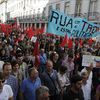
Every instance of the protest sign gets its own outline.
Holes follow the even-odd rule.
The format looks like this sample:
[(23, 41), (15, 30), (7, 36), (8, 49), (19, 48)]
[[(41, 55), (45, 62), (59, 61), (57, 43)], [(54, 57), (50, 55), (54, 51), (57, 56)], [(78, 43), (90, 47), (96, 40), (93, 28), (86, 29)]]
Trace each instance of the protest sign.
[(68, 16), (63, 13), (56, 10), (52, 10), (51, 13), (51, 14), (48, 24), (47, 33), (50, 33), (62, 36), (65, 36), (67, 32), (68, 37), (84, 38), (90, 38), (95, 37), (99, 35), (100, 35), (100, 31), (98, 30), (100, 30), (100, 26), (86, 20), (87, 19), (77, 18), (73, 18)]
[(74, 19), (71, 17), (65, 15), (65, 14), (55, 10), (53, 10), (52, 9), (51, 14), (48, 24), (47, 33), (50, 33), (62, 36), (65, 36), (67, 32), (68, 37), (69, 36), (70, 36), (72, 28), (73, 28), (73, 24), (74, 20), (73, 22)]
[(87, 55), (83, 55), (82, 64), (82, 66), (86, 66), (89, 67), (92, 62), (93, 66), (93, 67), (98, 68), (100, 68), (100, 57), (98, 56)]
[(79, 26), (78, 24), (75, 28), (75, 23), (73, 28), (73, 30), (72, 28), (71, 35), (73, 37), (84, 38), (88, 38), (97, 37), (95, 36), (100, 35), (99, 29), (100, 31), (100, 26), (86, 20), (87, 19), (78, 18), (76, 19), (74, 19), (74, 21), (79, 22)]
[(31, 41), (35, 43), (37, 39), (38, 38), (33, 36), (31, 39)]

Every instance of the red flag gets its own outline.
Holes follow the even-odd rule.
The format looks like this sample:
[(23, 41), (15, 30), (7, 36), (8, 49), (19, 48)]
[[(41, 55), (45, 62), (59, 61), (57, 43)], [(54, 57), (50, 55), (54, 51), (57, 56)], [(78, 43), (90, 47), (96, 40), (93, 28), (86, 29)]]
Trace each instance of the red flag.
[(39, 51), (39, 42), (37, 40), (34, 46), (34, 50), (33, 53), (35, 57), (35, 60), (34, 65), (38, 68), (40, 64)]
[(40, 34), (43, 34), (44, 32), (44, 27), (41, 27), (40, 32)]
[(72, 38), (71, 40), (69, 37), (68, 43), (68, 47), (70, 50), (73, 46)]
[(40, 55), (39, 54), (39, 42), (37, 40), (34, 46), (34, 51), (33, 52), (34, 56)]
[(36, 36), (39, 32), (39, 29), (37, 28), (38, 29), (34, 29), (34, 32)]
[(34, 34), (33, 30), (31, 29), (33, 28), (28, 28), (26, 31), (29, 38), (33, 38), (32, 37)]
[(80, 47), (82, 47), (83, 43), (82, 39), (80, 39)]
[(88, 40), (88, 44), (91, 45), (92, 45), (93, 41), (91, 38)]
[(11, 25), (7, 24), (1, 24), (0, 27), (0, 31), (5, 33), (5, 35), (9, 35), (11, 33), (12, 29)]
[(47, 36), (53, 36), (55, 34), (46, 33)]
[(64, 47), (67, 43), (68, 39), (67, 34), (66, 34), (61, 44), (59, 45), (62, 47)]
[(21, 34), (19, 38), (19, 41), (23, 41), (25, 36), (25, 34)]

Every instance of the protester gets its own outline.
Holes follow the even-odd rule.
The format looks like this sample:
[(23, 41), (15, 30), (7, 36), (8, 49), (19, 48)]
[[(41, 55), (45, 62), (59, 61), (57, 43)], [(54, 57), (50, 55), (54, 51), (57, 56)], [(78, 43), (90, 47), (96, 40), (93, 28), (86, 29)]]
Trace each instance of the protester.
[(12, 61), (11, 60), (10, 56), (6, 55), (6, 51), (3, 47), (3, 49), (1, 49), (0, 54), (0, 60), (6, 62)]
[(92, 85), (91, 81), (88, 80), (88, 72), (86, 71), (87, 72), (82, 72), (81, 74), (83, 83), (82, 84), (82, 88), (84, 96), (84, 100), (91, 100), (91, 95), (92, 89)]
[(0, 72), (0, 100), (13, 100), (13, 92), (10, 86), (11, 85), (8, 85), (4, 84), (5, 80), (2, 72)]
[(62, 63), (63, 66), (66, 66), (67, 69), (69, 74), (69, 78), (71, 78), (73, 75), (74, 68), (73, 55), (71, 54), (69, 54), (68, 57), (66, 57), (64, 61)]
[(87, 72), (89, 76), (88, 79), (91, 83), (92, 82), (93, 74), (92, 69), (93, 71), (93, 64), (89, 64), (91, 65), (89, 66), (84, 67), (81, 71), (81, 73), (84, 72), (88, 71)]
[(49, 92), (49, 90), (46, 86), (43, 86), (39, 87), (36, 91), (36, 100), (49, 100), (49, 95), (50, 97)]
[(58, 61), (59, 57), (58, 53), (54, 52), (50, 54), (50, 59), (53, 63), (53, 69), (55, 69), (58, 73), (59, 68), (58, 63), (59, 65)]
[(100, 100), (100, 85), (99, 85), (96, 90), (96, 100)]
[(39, 77), (38, 76), (38, 70), (37, 72), (36, 68), (32, 68), (28, 70), (29, 78), (24, 79), (21, 85), (21, 97), (20, 95), (21, 100), (36, 100), (36, 97), (35, 93), (36, 89), (40, 87), (41, 85), (41, 81)]
[(50, 92), (50, 100), (60, 100), (60, 98), (61, 86), (58, 78), (57, 71), (53, 69), (53, 62), (51, 60), (47, 60), (46, 69), (46, 71), (42, 73), (40, 77), (41, 77), (42, 85), (44, 85), (48, 87)]
[(22, 71), (23, 77), (24, 79), (28, 77), (28, 68), (27, 64), (23, 61), (24, 58), (22, 52), (20, 52), (18, 53), (16, 59), (17, 57), (17, 61), (19, 65), (19, 69)]
[(13, 61), (12, 64), (12, 70), (11, 74), (17, 78), (18, 82), (18, 91), (17, 100), (19, 97), (20, 85), (21, 85), (23, 77), (21, 70), (19, 69), (19, 65), (17, 61)]
[(67, 87), (66, 90), (63, 95), (63, 100), (67, 100), (65, 99), (72, 100), (84, 100), (83, 92), (81, 88), (82, 84), (82, 77), (78, 75), (74, 75), (71, 79), (71, 83), (70, 87)]
[(47, 59), (47, 56), (44, 49), (42, 48), (40, 51), (40, 56), (39, 54), (40, 61), (39, 72), (42, 73), (45, 71), (45, 67)]
[(6, 62), (7, 63), (4, 63), (3, 67), (3, 71), (5, 82), (5, 84), (7, 84), (11, 86), (14, 96), (14, 100), (16, 100), (18, 91), (18, 82), (17, 78), (12, 75), (11, 76), (12, 67), (10, 63)]
[(58, 72), (58, 76), (61, 86), (63, 89), (67, 86), (70, 85), (70, 81), (67, 74), (67, 68), (65, 66), (61, 66), (59, 71)]
[[(9, 77), (13, 76), (16, 79), (12, 79), (11, 81), (14, 80), (14, 82), (10, 82), (9, 84), (13, 84), (13, 86), (11, 85), (12, 91), (13, 89), (14, 98), (14, 100), (16, 96), (15, 95), (17, 92), (19, 90), (14, 88), (19, 88), (21, 86), (19, 85), (24, 83), (22, 81), (27, 79), (27, 81), (30, 77), (28, 74), (28, 70), (31, 68), (36, 67), (39, 72), (39, 74), (41, 78), (42, 84), (48, 87), (49, 89), (50, 95), (50, 99), (55, 99), (59, 100), (60, 98), (59, 94), (62, 94), (62, 88), (63, 86), (65, 90), (67, 87), (66, 85), (70, 84), (71, 87), (73, 85), (71, 84), (70, 83), (70, 79), (76, 74), (80, 73), (80, 75), (85, 72), (88, 72), (88, 79), (86, 79), (87, 75), (82, 75), (85, 77), (81, 79), (85, 82), (82, 83), (83, 90), (87, 91), (86, 90), (91, 88), (92, 95), (91, 100), (95, 100), (95, 98), (97, 87), (100, 83), (99, 84), (100, 78), (100, 70), (99, 65), (100, 67), (99, 60), (95, 59), (97, 67), (93, 68), (93, 67), (92, 63), (90, 66), (82, 66), (82, 57), (83, 55), (87, 55), (100, 56), (100, 42), (93, 41), (92, 39), (80, 39), (82, 40), (75, 38), (77, 39), (72, 38), (72, 40), (67, 37), (67, 39), (62, 46), (62, 42), (64, 39), (63, 37), (54, 35), (52, 34), (39, 34), (37, 33), (34, 35), (37, 39), (37, 41), (32, 42), (29, 36), (30, 33), (25, 31), (24, 29), (19, 30), (21, 29), (12, 28), (11, 30), (12, 31), (7, 34), (4, 32), (0, 31), (0, 71), (2, 71), (3, 63), (8, 62), (12, 63), (13, 62), (15, 63), (13, 64), (12, 65), (12, 71), (7, 71), (8, 69), (5, 71), (9, 72), (10, 75), (6, 75)], [(47, 73), (49, 73), (48, 68), (49, 65), (52, 66), (51, 69), (49, 76)], [(48, 63), (47, 58), (48, 59), (52, 60), (49, 63), (49, 64), (46, 64), (47, 61)], [(14, 83), (16, 83), (16, 80), (17, 79), (18, 79), (18, 86)], [(62, 66), (64, 66), (68, 69), (64, 70)], [(54, 80), (53, 81), (49, 78), (50, 75)], [(91, 87), (89, 85), (90, 83), (94, 85)], [(58, 98), (57, 98), (53, 95), (57, 95)], [(8, 78), (6, 77), (7, 82), (8, 80)], [(86, 95), (87, 95), (90, 93), (88, 92)], [(19, 100), (18, 95), (17, 96), (18, 100)], [(3, 69), (3, 73), (5, 73), (4, 71)], [(34, 98), (30, 99), (33, 100)], [(14, 62), (18, 61), (17, 62), (17, 63)], [(90, 42), (88, 41), (91, 40)], [(27, 92), (26, 95), (28, 92), (27, 90)], [(36, 47), (35, 45), (36, 43)], [(66, 76), (66, 80), (65, 78)], [(60, 86), (59, 84), (60, 82)]]
[(31, 57), (31, 51), (28, 49), (26, 49), (24, 56), (23, 62), (24, 61), (27, 65), (28, 69), (32, 68), (34, 66), (33, 63), (34, 63)]

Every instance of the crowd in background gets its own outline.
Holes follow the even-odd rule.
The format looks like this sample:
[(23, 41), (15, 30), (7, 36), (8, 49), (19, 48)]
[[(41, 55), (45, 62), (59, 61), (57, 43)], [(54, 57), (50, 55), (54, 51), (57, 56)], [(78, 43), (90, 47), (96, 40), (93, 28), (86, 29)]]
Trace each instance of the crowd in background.
[[(64, 38), (59, 36), (47, 34), (42, 34), (36, 35), (37, 39), (35, 42), (30, 39), (24, 32), (17, 32), (15, 31), (8, 35), (4, 34), (5, 33), (0, 33), (0, 100), (68, 100), (100, 100), (100, 68), (93, 68), (93, 64), (91, 62), (90, 66), (86, 67), (87, 66), (82, 66), (82, 56), (85, 55), (92, 55), (99, 56), (100, 58), (100, 42), (92, 41), (93, 42), (89, 44), (88, 39), (82, 39), (83, 42), (80, 46), (80, 39), (72, 39), (72, 46), (68, 46), (67, 43), (63, 47), (60, 45)], [(100, 66), (100, 61), (98, 61), (98, 62)]]

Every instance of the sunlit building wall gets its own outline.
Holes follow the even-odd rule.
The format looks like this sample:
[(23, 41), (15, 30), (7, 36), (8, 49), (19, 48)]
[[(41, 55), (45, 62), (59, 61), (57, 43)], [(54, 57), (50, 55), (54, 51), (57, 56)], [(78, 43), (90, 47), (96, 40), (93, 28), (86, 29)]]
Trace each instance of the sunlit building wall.
[(99, 23), (100, 21), (100, 6), (99, 6), (100, 4), (100, 0), (8, 0), (6, 3), (5, 1), (5, 0), (1, 2), (4, 2), (0, 4), (0, 21), (1, 19), (3, 23), (4, 22), (7, 20), (16, 18), (18, 19), (20, 24), (23, 28), (28, 27), (35, 26), (33, 27), (38, 27), (38, 28), (43, 26), (47, 27), (48, 19), (48, 17), (50, 13), (51, 9), (55, 9), (65, 13), (66, 14), (70, 16), (76, 17), (80, 17), (85, 18), (88, 20), (92, 21), (96, 23)]

